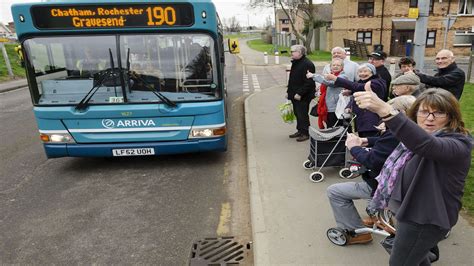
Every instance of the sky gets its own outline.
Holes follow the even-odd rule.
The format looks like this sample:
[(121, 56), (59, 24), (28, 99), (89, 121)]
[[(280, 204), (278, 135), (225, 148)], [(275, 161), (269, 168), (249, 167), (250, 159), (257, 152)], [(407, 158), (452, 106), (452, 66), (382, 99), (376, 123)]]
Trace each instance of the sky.
[[(228, 19), (234, 17), (238, 20), (241, 26), (264, 26), (266, 21), (269, 17), (273, 22), (273, 8), (258, 8), (249, 10), (247, 7), (249, 0), (212, 0), (215, 4), (221, 20)], [(7, 23), (12, 21), (11, 12), (11, 5), (15, 3), (36, 2), (40, 2), (40, 0), (0, 0), (0, 22)]]

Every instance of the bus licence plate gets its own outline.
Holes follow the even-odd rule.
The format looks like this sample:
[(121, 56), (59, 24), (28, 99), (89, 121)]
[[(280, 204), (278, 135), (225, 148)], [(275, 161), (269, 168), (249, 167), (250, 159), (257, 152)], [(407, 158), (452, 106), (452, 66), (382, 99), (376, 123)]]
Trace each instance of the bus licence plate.
[(136, 156), (151, 155), (155, 155), (154, 148), (134, 148), (132, 149), (114, 149), (112, 150), (113, 154), (113, 156)]

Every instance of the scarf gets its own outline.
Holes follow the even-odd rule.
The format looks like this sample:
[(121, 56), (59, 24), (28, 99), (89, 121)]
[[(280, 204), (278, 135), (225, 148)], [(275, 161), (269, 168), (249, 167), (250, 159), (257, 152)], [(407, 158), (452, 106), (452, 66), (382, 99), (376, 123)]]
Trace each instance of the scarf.
[[(328, 113), (327, 105), (325, 100), (327, 91), (327, 86), (323, 83), (321, 83), (320, 90), (320, 96), (318, 102), (317, 108), (318, 120), (318, 128), (323, 129), (327, 127)], [(337, 76), (343, 71), (338, 72), (331, 73)]]
[(392, 192), (398, 179), (397, 178), (400, 171), (411, 158), (414, 154), (406, 148), (404, 144), (400, 143), (390, 155), (386, 160), (380, 173), (376, 178), (378, 182), (378, 186), (370, 203), (369, 204), (368, 209), (373, 211), (382, 210), (388, 206), (389, 199)]

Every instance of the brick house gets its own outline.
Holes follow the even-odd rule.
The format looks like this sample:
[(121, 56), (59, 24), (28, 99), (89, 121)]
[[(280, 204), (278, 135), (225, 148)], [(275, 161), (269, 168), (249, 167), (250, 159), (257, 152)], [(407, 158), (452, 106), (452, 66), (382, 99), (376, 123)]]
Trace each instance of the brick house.
[[(369, 51), (373, 50), (375, 45), (383, 44), (383, 50), (393, 56), (401, 56), (405, 54), (406, 41), (414, 39), (416, 19), (408, 17), (409, 9), (418, 5), (418, 0), (333, 0), (332, 25), (328, 32), (328, 48), (336, 46), (343, 46), (343, 38), (355, 40), (367, 43)], [(427, 30), (425, 55), (432, 56), (444, 47), (451, 50), (457, 55), (469, 55), (474, 35), (474, 0), (430, 0), (430, 11)], [(450, 27), (447, 31), (445, 26), (449, 20)]]

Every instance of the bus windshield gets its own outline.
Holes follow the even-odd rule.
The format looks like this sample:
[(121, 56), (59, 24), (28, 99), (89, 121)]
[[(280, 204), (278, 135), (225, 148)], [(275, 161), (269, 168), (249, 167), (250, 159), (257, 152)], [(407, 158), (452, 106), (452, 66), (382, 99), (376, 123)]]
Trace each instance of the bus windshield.
[[(218, 71), (215, 55), (215, 47), (213, 39), (208, 35), (200, 33), (188, 34), (146, 34), (83, 36), (36, 37), (26, 40), (24, 44), (30, 77), (30, 86), (35, 104), (40, 105), (77, 105), (94, 87), (98, 87), (91, 98), (88, 104), (145, 103), (158, 103), (163, 101), (155, 95), (157, 91), (173, 102), (209, 101), (222, 98), (222, 92), (218, 83)], [(118, 72), (123, 74), (124, 79), (119, 78)]]

